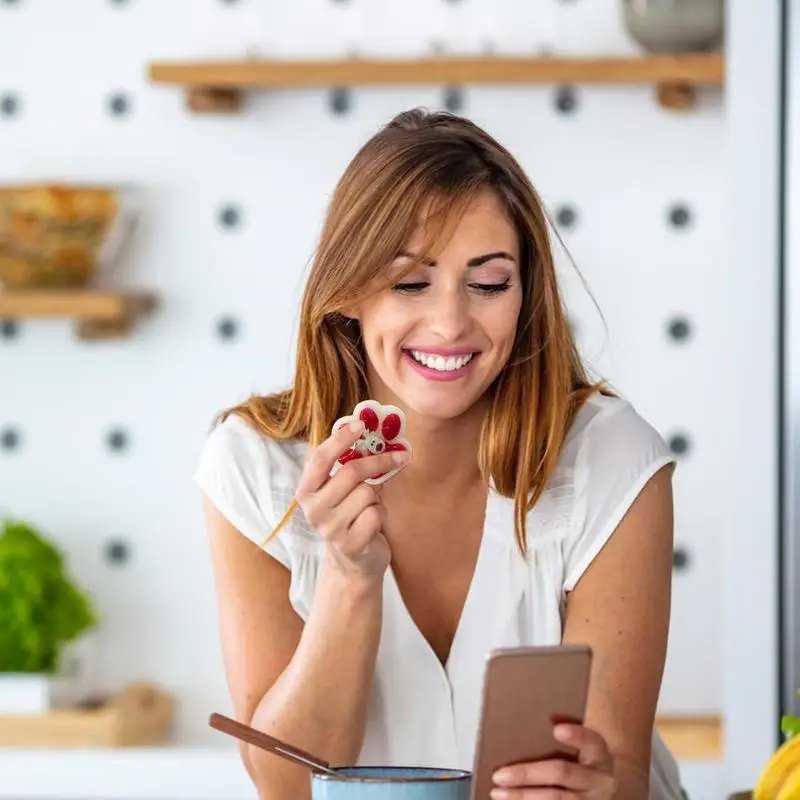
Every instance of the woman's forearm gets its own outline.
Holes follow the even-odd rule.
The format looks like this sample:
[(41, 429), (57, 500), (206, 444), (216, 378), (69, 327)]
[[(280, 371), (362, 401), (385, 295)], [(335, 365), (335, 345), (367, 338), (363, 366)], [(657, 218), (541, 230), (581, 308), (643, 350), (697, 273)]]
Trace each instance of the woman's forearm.
[(617, 780), (618, 788), (614, 800), (648, 800), (649, 794), (649, 770), (627, 758), (620, 756), (615, 756), (614, 774)]
[[(252, 726), (319, 756), (335, 766), (355, 764), (362, 745), (381, 629), (383, 580), (375, 577), (354, 580), (345, 576), (326, 561), (323, 565), (312, 608), (294, 657), (278, 680), (257, 706), (251, 722)], [(273, 800), (298, 800), (309, 796), (309, 771), (249, 745), (245, 753), (245, 762), (262, 798)]]

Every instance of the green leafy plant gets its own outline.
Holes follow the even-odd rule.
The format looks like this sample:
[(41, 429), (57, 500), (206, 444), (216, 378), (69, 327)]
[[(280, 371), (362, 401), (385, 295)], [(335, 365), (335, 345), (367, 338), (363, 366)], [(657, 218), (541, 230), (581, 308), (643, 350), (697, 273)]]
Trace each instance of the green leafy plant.
[[(792, 738), (800, 733), (800, 717), (786, 714), (782, 716), (781, 723), (781, 731), (787, 740)], [(798, 690), (797, 694), (800, 699), (800, 690)]]
[(35, 527), (20, 521), (0, 520), (0, 672), (56, 673), (63, 646), (97, 625), (98, 617), (91, 600), (66, 574), (62, 555)]

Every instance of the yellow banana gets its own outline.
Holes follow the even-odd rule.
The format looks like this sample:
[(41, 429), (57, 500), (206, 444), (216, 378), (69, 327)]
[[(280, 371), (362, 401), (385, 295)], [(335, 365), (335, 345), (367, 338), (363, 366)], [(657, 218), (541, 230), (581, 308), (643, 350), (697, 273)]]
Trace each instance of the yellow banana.
[(776, 800), (800, 800), (800, 769), (795, 769), (790, 775), (781, 788), (780, 793)]
[(783, 743), (766, 764), (753, 793), (754, 800), (800, 800), (800, 736), (796, 736)]

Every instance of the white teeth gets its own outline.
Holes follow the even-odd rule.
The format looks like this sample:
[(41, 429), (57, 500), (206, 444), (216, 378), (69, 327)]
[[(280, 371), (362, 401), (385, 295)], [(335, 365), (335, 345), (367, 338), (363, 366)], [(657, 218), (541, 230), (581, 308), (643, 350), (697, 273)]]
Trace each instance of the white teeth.
[(413, 358), (418, 362), (429, 368), (439, 371), (451, 371), (459, 369), (466, 365), (472, 359), (474, 354), (467, 354), (459, 356), (451, 356), (446, 358), (440, 355), (428, 354), (422, 351), (411, 351)]

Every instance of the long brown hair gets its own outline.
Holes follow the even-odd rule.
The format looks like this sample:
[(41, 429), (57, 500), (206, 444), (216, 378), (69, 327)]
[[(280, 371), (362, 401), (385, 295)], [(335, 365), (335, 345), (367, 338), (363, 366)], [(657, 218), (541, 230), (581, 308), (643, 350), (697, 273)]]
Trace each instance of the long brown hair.
[(573, 417), (587, 397), (595, 391), (606, 393), (603, 384), (591, 382), (577, 350), (557, 282), (546, 213), (538, 195), (518, 163), (506, 149), (471, 121), (448, 113), (414, 109), (398, 115), (360, 148), (341, 178), (331, 200), (302, 301), (294, 383), (290, 389), (252, 398), (219, 414), (217, 423), (236, 413), (258, 431), (277, 440), (302, 440), (314, 447), (329, 436), (333, 422), (369, 396), (360, 326), (344, 313), (355, 292), (371, 290), (381, 272), (403, 250), (423, 215), (438, 222), (431, 227), (433, 235), (419, 259), (432, 256), (476, 193), (489, 189), (495, 192), (519, 235), (523, 297), (515, 341), (509, 362), (489, 389), (489, 407), (482, 429), (478, 456), (479, 468), (486, 479), (492, 479), (498, 494), (515, 499), (515, 536), (522, 552), (527, 550), (526, 516), (548, 484)]

